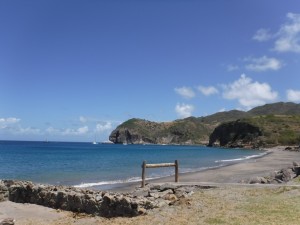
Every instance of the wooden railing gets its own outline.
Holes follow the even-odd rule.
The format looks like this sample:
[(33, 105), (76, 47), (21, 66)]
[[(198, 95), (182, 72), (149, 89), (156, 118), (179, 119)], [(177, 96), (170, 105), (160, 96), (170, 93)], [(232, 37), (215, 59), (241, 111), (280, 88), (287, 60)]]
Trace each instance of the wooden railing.
[(146, 161), (143, 161), (142, 168), (142, 182), (141, 186), (142, 188), (145, 187), (145, 178), (146, 168), (151, 168), (168, 167), (173, 167), (174, 165), (175, 169), (175, 182), (178, 182), (179, 178), (179, 167), (178, 160), (175, 160), (175, 163), (169, 163), (153, 164), (146, 164)]

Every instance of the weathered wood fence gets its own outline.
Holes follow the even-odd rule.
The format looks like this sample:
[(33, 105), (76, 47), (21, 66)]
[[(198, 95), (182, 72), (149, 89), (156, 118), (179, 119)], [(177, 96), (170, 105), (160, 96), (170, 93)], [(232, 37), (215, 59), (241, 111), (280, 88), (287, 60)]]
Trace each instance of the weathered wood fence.
[(175, 160), (175, 163), (169, 163), (153, 164), (146, 164), (146, 161), (143, 161), (142, 168), (142, 182), (141, 186), (142, 188), (145, 187), (145, 178), (146, 168), (151, 168), (168, 167), (173, 167), (174, 165), (175, 169), (175, 182), (178, 182), (179, 178), (179, 165), (178, 160)]

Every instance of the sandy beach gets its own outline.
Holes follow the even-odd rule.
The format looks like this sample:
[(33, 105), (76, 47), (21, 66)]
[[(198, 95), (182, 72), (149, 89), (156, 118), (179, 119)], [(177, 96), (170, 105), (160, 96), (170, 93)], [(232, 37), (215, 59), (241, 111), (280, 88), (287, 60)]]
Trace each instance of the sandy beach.
[[(25, 204), (19, 204), (7, 201), (0, 203), (0, 221), (4, 218), (12, 217), (16, 220), (15, 224), (25, 225), (30, 224), (124, 224), (152, 224), (153, 220), (160, 224), (196, 224), (200, 221), (204, 224), (215, 224), (218, 222), (210, 223), (208, 219), (214, 216), (205, 209), (212, 206), (211, 210), (216, 210), (217, 206), (208, 204), (204, 210), (203, 204), (210, 199), (212, 201), (213, 196), (225, 196), (220, 205), (225, 204), (225, 200), (234, 205), (242, 204), (238, 198), (239, 194), (241, 199), (246, 198), (252, 198), (253, 196), (248, 194), (254, 190), (258, 193), (264, 193), (272, 195), (281, 187), (269, 187), (266, 184), (264, 187), (253, 185), (253, 187), (246, 186), (244, 187), (230, 187), (226, 186), (197, 192), (190, 198), (184, 201), (166, 208), (162, 208), (157, 211), (150, 212), (145, 215), (132, 218), (116, 218), (108, 219), (99, 217), (95, 217), (57, 210), (35, 205)], [(284, 147), (275, 147), (277, 148), (267, 149), (269, 153), (263, 157), (224, 167), (194, 173), (180, 174), (179, 180), (184, 184), (191, 184), (195, 183), (199, 184), (218, 183), (236, 183), (249, 178), (259, 176), (266, 176), (272, 172), (290, 166), (295, 161), (300, 163), (300, 152), (283, 151)], [(130, 191), (141, 184), (137, 183), (124, 187), (119, 187), (113, 191), (125, 192)], [(292, 187), (286, 190), (290, 193), (294, 190), (297, 202), (295, 203), (300, 204), (300, 187)], [(160, 179), (147, 181), (150, 183), (156, 183), (173, 182), (175, 177), (169, 177)], [(285, 196), (282, 194), (273, 197), (279, 200)], [(192, 218), (196, 212), (199, 220)], [(232, 217), (236, 216), (231, 211)], [(168, 214), (167, 218), (162, 215)], [(256, 201), (260, 200), (258, 195)], [(261, 201), (266, 201), (263, 197)], [(201, 215), (201, 211), (206, 214)], [(295, 224), (286, 222), (285, 224)], [(279, 223), (269, 223), (272, 224), (281, 224)], [(266, 189), (272, 189), (267, 192)], [(253, 223), (244, 223), (248, 225)], [(279, 193), (286, 193), (284, 191)]]
[[(292, 165), (293, 161), (300, 162), (300, 152), (284, 151), (285, 147), (283, 146), (276, 147), (267, 149), (266, 148), (267, 154), (262, 157), (239, 162), (234, 164), (218, 168), (210, 169), (202, 171), (189, 173), (180, 173), (179, 178), (179, 182), (190, 183), (196, 183), (200, 182), (211, 183), (237, 183), (243, 180), (258, 176), (266, 176), (275, 171)], [(128, 192), (133, 191), (135, 187), (140, 186), (140, 182), (134, 183), (125, 185), (121, 184), (114, 187), (113, 191), (122, 192)], [(169, 177), (161, 178), (158, 179), (148, 180), (146, 183), (157, 183), (174, 182), (174, 176)]]
[[(236, 183), (242, 180), (256, 176), (265, 176), (272, 172), (286, 167), (291, 166), (293, 161), (300, 162), (300, 153), (298, 152), (284, 151), (285, 147), (276, 147), (274, 148), (266, 149), (268, 152), (268, 154), (262, 157), (245, 161), (231, 165), (213, 169), (197, 172), (184, 174), (180, 174), (180, 182), (202, 182), (225, 183)], [(173, 176), (168, 178), (164, 178), (148, 182), (174, 182)]]

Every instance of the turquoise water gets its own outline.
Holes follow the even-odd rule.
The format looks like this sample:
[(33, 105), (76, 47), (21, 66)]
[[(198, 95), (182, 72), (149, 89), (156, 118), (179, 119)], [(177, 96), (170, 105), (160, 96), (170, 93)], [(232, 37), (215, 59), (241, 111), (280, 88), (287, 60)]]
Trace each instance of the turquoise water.
[[(201, 146), (172, 146), (150, 145), (125, 145), (103, 144), (94, 145), (91, 143), (73, 143), (51, 142), (32, 142), (10, 141), (0, 141), (0, 179), (12, 179), (29, 180), (41, 183), (71, 185), (85, 187), (131, 182), (140, 180), (141, 172), (141, 165), (144, 159), (149, 163), (158, 163), (179, 161), (179, 173), (204, 170), (208, 168), (217, 167), (261, 156), (264, 152), (255, 150), (235, 149), (227, 149), (209, 148)], [(147, 178), (155, 178), (167, 176), (173, 174), (175, 168), (160, 168), (156, 169), (147, 170)]]

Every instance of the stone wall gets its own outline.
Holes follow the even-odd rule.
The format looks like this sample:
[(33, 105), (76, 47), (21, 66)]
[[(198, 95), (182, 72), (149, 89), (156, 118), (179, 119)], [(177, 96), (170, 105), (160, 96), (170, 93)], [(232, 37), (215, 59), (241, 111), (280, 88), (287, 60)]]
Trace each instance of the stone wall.
[(136, 216), (144, 213), (150, 209), (157, 208), (173, 204), (173, 203), (182, 198), (189, 196), (196, 187), (176, 187), (172, 185), (149, 185), (142, 189), (138, 189), (134, 192), (130, 194), (112, 193), (102, 191), (98, 191), (62, 186), (56, 186), (39, 184), (35, 184), (31, 182), (25, 181), (0, 180), (0, 201), (9, 200), (18, 203), (28, 203), (40, 205), (52, 208), (65, 210), (74, 212), (78, 212), (96, 215), (106, 217), (115, 217), (119, 216), (128, 217)]

